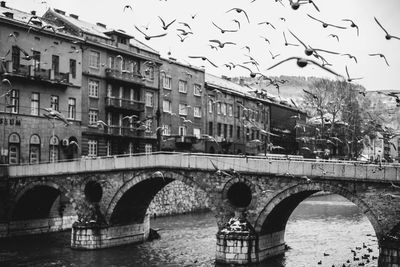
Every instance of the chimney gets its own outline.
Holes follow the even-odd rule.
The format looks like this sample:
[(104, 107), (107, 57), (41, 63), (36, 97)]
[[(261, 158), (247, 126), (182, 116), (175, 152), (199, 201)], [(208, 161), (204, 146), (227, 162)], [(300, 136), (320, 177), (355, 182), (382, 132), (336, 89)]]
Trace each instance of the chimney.
[(78, 20), (79, 18), (79, 16), (74, 14), (70, 14), (70, 18), (71, 17)]
[(231, 78), (227, 76), (223, 75), (221, 75), (221, 78), (228, 81), (231, 81)]
[(36, 11), (34, 10), (32, 10), (31, 13), (31, 15), (36, 15)]
[(240, 78), (239, 80), (239, 84), (240, 86), (244, 86), (244, 78)]
[(1, 1), (0, 4), (0, 6), (5, 8), (6, 6), (6, 2), (5, 1)]
[(58, 9), (54, 9), (55, 12), (61, 14), (61, 15), (65, 15), (66, 14), (65, 11), (60, 10)]
[(102, 23), (97, 22), (96, 25), (103, 28), (106, 28), (106, 25)]

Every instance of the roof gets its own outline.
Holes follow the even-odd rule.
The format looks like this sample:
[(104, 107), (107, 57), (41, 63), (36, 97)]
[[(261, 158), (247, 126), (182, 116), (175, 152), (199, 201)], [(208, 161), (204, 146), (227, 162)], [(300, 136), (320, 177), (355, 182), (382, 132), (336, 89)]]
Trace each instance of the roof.
[(116, 33), (124, 36), (130, 38), (130, 44), (138, 48), (152, 53), (159, 54), (157, 51), (139, 41), (130, 35), (118, 29), (114, 29), (105, 27), (99, 25), (84, 21), (80, 19), (75, 16), (71, 16), (64, 15), (49, 8), (45, 13), (50, 13), (65, 20), (69, 23), (77, 27), (84, 32), (88, 34), (100, 37), (106, 39), (110, 40), (111, 38), (105, 33)]
[(205, 73), (205, 83), (209, 85), (218, 87), (223, 88), (229, 91), (248, 96), (251, 96), (250, 92), (253, 90), (248, 87), (244, 86), (243, 86), (223, 78), (218, 77), (208, 73)]

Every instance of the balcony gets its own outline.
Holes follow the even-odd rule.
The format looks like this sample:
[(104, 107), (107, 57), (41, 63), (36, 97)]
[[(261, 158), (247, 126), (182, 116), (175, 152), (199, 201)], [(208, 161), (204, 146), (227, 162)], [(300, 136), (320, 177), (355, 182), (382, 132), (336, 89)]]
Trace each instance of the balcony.
[(142, 101), (124, 99), (122, 98), (106, 97), (105, 100), (105, 104), (106, 108), (109, 108), (126, 110), (138, 112), (143, 112), (145, 109), (145, 102), (140, 102)]
[(145, 132), (145, 130), (141, 129), (137, 129), (129, 127), (112, 126), (108, 126), (110, 127), (107, 127), (107, 133), (114, 136), (135, 137), (134, 138), (142, 137), (146, 137)]
[(106, 68), (105, 72), (106, 74), (106, 78), (121, 81), (132, 83), (141, 84), (139, 85), (144, 85), (144, 81), (139, 73), (134, 73), (121, 71), (116, 69)]
[(59, 85), (66, 86), (71, 85), (69, 81), (70, 81), (70, 73), (55, 73), (54, 70), (48, 69), (36, 69), (31, 65), (19, 65), (17, 69), (13, 68), (13, 61), (7, 61), (5, 65), (5, 70), (1, 71), (0, 73), (7, 77), (12, 77), (16, 79), (27, 79), (47, 83), (54, 85)]

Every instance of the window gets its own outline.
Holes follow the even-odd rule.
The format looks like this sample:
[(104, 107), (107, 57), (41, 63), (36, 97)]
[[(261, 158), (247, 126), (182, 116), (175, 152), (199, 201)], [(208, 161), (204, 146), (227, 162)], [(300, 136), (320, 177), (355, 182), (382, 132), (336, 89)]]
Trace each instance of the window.
[(112, 154), (112, 142), (109, 140), (107, 140), (106, 147), (106, 154), (107, 156), (111, 156)]
[(163, 125), (162, 127), (163, 131), (162, 134), (166, 136), (169, 136), (171, 133), (171, 126), (169, 125)]
[(89, 67), (96, 68), (98, 69), (100, 66), (100, 53), (95, 51), (90, 51), (89, 58)]
[(146, 108), (147, 107), (153, 107), (153, 93), (149, 92), (146, 92), (145, 97)]
[(241, 127), (239, 126), (237, 126), (237, 130), (236, 137), (238, 139), (240, 139), (241, 135)]
[(20, 138), (17, 133), (12, 133), (9, 137), (8, 141), (9, 143), (9, 164), (19, 164), (20, 148)]
[(227, 114), (226, 111), (226, 103), (222, 103), (221, 106), (221, 111), (222, 115), (226, 115)]
[(218, 115), (221, 114), (221, 103), (217, 103), (217, 113)]
[(154, 78), (154, 67), (150, 66), (151, 67), (146, 68), (145, 72), (145, 76), (151, 80), (155, 79)]
[(69, 71), (72, 77), (72, 78), (76, 78), (76, 60), (72, 59), (70, 59)]
[(97, 156), (97, 140), (89, 139), (88, 142), (88, 156)]
[(163, 88), (166, 89), (171, 89), (172, 79), (171, 77), (164, 76), (163, 81)]
[(89, 110), (89, 124), (95, 124), (98, 120), (98, 111), (96, 110)]
[(32, 65), (35, 71), (39, 71), (40, 69), (40, 61), (41, 53), (38, 51), (32, 51)]
[(208, 133), (210, 136), (213, 136), (213, 122), (209, 122)]
[(20, 50), (18, 46), (12, 46), (12, 62), (13, 70), (14, 70), (18, 71), (20, 66)]
[(210, 100), (208, 102), (208, 110), (210, 114), (213, 113), (213, 102), (214, 101)]
[(56, 136), (52, 136), (50, 139), (49, 146), (49, 156), (50, 162), (57, 162), (59, 159), (59, 140)]
[(194, 107), (194, 117), (200, 118), (201, 116), (201, 107)]
[(232, 117), (233, 115), (233, 105), (232, 104), (228, 104), (228, 116)]
[(89, 97), (94, 97), (98, 98), (99, 88), (99, 81), (95, 80), (89, 79), (88, 84)]
[(163, 100), (163, 110), (164, 112), (171, 113), (171, 101), (167, 100)]
[(229, 133), (228, 137), (231, 138), (233, 137), (233, 125), (229, 125)]
[(29, 155), (30, 161), (29, 159), (30, 164), (36, 164), (40, 162), (40, 139), (38, 135), (32, 135), (30, 139), (29, 154)]
[(222, 125), (224, 126), (223, 131), (223, 137), (226, 138), (228, 133), (228, 125), (226, 124)]
[(201, 85), (197, 84), (194, 84), (194, 95), (197, 96), (201, 96)]
[(68, 101), (68, 119), (75, 119), (76, 117), (76, 99), (74, 98), (69, 98)]
[(217, 136), (221, 136), (222, 134), (222, 125), (223, 124), (219, 123), (217, 125)]
[(31, 98), (31, 115), (35, 115), (38, 116), (39, 114), (39, 93), (32, 93)]
[(52, 70), (53, 70), (55, 75), (59, 74), (59, 56), (55, 55), (52, 55)]
[(153, 121), (150, 119), (149, 119), (145, 121), (145, 125), (146, 127), (145, 131), (147, 132), (151, 132), (152, 130), (152, 125)]
[(187, 93), (187, 82), (182, 80), (179, 80), (178, 85), (178, 89), (180, 93)]
[(201, 137), (201, 132), (200, 128), (193, 128), (193, 134), (196, 138), (200, 139)]
[(182, 136), (186, 136), (186, 130), (187, 130), (185, 126), (179, 126), (179, 135)]
[(11, 91), (10, 98), (10, 103), (11, 107), (10, 108), (10, 112), (15, 114), (19, 113), (19, 90), (14, 89)]
[(114, 57), (110, 56), (108, 58), (108, 68), (113, 69), (114, 67)]
[(147, 154), (151, 154), (152, 152), (152, 145), (150, 144), (145, 144), (145, 153)]
[(179, 115), (185, 115), (186, 117), (187, 113), (187, 106), (184, 104), (179, 104)]
[(59, 111), (59, 97), (54, 95), (53, 95), (51, 96), (50, 97), (50, 107), (54, 110)]

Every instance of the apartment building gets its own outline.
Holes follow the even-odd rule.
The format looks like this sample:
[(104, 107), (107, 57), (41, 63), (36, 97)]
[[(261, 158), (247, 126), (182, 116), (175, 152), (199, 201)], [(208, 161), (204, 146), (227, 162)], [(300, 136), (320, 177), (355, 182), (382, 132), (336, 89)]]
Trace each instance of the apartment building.
[[(49, 21), (38, 17), (34, 11), (28, 13), (8, 7), (5, 1), (0, 1), (0, 74), (2, 81), (0, 88), (0, 131), (1, 163), (12, 164), (37, 163), (43, 161), (55, 161), (74, 158), (80, 155), (79, 145), (81, 140), (81, 124), (82, 120), (81, 101), (81, 73), (82, 51), (76, 43), (80, 41), (79, 37), (70, 34)], [(54, 115), (58, 114), (58, 120)]]

